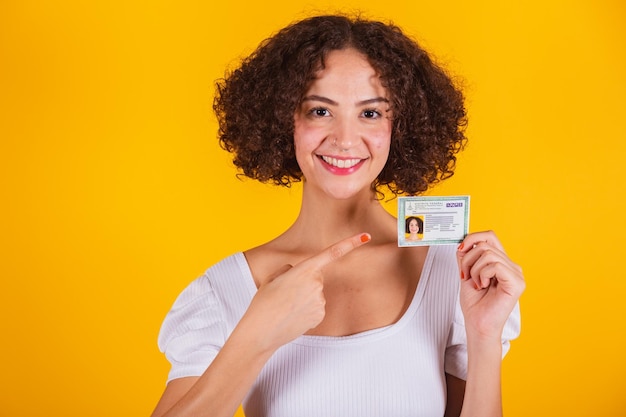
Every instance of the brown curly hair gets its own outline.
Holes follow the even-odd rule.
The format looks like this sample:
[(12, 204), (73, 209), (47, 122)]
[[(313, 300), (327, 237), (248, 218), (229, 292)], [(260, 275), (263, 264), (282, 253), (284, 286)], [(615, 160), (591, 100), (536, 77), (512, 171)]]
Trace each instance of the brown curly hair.
[(417, 43), (409, 38), (395, 25), (338, 15), (311, 17), (286, 27), (270, 38), (262, 42), (255, 52), (243, 60), (241, 66), (216, 83), (216, 95), (213, 106), (219, 123), (219, 138), (221, 146), (234, 154), (233, 162), (246, 176), (262, 181), (287, 186), (302, 179), (302, 173), (296, 161), (293, 137), (294, 131), (294, 115), (317, 71), (324, 66), (324, 59), (330, 51), (353, 48), (365, 55), (372, 66), (380, 75), (382, 83), (389, 93), (393, 119), (390, 155), (385, 166), (371, 187), (380, 193), (380, 186), (386, 185), (393, 194), (417, 194), (427, 190), (430, 185), (453, 175), (456, 159), (455, 155), (466, 143), (465, 130), (467, 123), (463, 94), (443, 69), (439, 67)]

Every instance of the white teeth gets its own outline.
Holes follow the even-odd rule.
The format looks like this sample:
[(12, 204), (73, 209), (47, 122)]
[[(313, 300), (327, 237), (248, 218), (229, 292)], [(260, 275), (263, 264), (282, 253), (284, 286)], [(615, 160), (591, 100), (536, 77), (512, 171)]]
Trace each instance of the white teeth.
[(338, 159), (326, 156), (322, 156), (322, 159), (329, 164), (336, 167), (341, 168), (350, 168), (358, 164), (361, 160), (362, 159), (346, 159), (348, 160)]

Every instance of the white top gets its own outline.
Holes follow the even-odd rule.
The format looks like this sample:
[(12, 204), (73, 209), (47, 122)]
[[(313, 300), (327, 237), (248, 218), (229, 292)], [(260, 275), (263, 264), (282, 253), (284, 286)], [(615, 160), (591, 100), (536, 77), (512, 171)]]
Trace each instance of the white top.
[[(244, 400), (244, 411), (247, 417), (366, 416), (440, 416), (444, 414), (446, 399), (445, 372), (465, 380), (467, 371), (466, 337), (463, 318), (458, 299), (460, 282), (454, 246), (431, 246), (429, 250), (413, 300), (403, 316), (393, 325), (343, 337), (303, 335), (279, 349), (266, 364)], [(244, 313), (257, 290), (247, 262), (242, 253), (237, 253), (221, 261), (189, 285), (180, 295), (165, 319), (159, 337), (159, 346), (172, 365), (168, 380), (189, 376), (199, 376), (204, 372)], [(505, 326), (502, 338), (504, 354), (508, 351), (509, 341), (519, 335), (519, 306), (515, 307)]]

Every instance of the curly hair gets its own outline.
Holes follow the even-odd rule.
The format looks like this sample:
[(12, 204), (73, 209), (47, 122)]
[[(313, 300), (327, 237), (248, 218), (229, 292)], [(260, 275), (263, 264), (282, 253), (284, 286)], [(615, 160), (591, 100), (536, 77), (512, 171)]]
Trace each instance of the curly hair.
[(270, 38), (263, 41), (253, 53), (242, 61), (240, 67), (216, 82), (216, 94), (213, 105), (218, 121), (220, 146), (234, 154), (233, 162), (246, 176), (262, 181), (287, 186), (303, 177), (295, 157), (294, 132), (294, 115), (317, 71), (324, 67), (325, 58), (330, 51), (353, 48), (363, 54), (378, 73), (389, 95), (393, 118), (390, 153), (386, 164), (371, 187), (381, 194), (380, 186), (387, 186), (394, 195), (403, 194), (413, 195), (426, 191), (430, 185), (453, 175), (456, 161), (455, 154), (462, 149), (466, 141), (465, 130), (467, 123), (463, 94), (446, 73), (415, 41), (409, 38), (396, 25), (338, 15), (310, 17), (286, 27)]

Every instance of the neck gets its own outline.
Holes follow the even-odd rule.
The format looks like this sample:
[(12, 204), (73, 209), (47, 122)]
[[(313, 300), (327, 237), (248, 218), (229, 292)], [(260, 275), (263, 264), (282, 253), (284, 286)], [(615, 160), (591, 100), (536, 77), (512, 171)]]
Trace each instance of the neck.
[(374, 191), (366, 190), (346, 199), (334, 199), (310, 187), (304, 184), (301, 210), (295, 222), (283, 235), (294, 248), (299, 248), (304, 251), (319, 251), (331, 245), (344, 238), (360, 233), (366, 232), (371, 234), (374, 241), (385, 242), (395, 239), (395, 219), (385, 210), (377, 199)]

